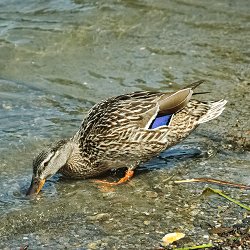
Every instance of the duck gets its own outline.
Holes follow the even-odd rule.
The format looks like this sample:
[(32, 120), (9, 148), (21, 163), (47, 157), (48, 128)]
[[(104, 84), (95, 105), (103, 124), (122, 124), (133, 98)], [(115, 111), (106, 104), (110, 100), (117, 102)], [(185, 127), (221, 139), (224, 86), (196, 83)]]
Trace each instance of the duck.
[(201, 80), (193, 83), (175, 92), (145, 91), (138, 91), (113, 97), (103, 100), (96, 104), (90, 109), (77, 132), (70, 139), (63, 139), (53, 143), (38, 154), (33, 161), (33, 171), (31, 183), (26, 195), (37, 195), (43, 187), (46, 180), (57, 173), (59, 173), (68, 178), (79, 179), (95, 178), (112, 169), (127, 168), (123, 178), (115, 182), (110, 182), (99, 180), (98, 182), (109, 185), (118, 185), (127, 182), (133, 177), (135, 169), (141, 164), (160, 154), (163, 151), (180, 142), (184, 139), (201, 124), (216, 118), (222, 113), (225, 108), (226, 100), (208, 101), (201, 101), (191, 98), (195, 95), (208, 93), (206, 92), (194, 93), (195, 88), (205, 81)]

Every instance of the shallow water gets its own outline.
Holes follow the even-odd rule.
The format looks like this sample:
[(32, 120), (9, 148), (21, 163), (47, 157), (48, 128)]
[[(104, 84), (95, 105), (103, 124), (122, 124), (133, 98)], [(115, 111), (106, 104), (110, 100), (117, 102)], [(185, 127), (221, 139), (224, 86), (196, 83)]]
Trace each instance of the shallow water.
[[(249, 127), (249, 72), (250, 8), (249, 1), (152, 1), (148, 0), (134, 1), (86, 1), (82, 0), (68, 1), (14, 1), (1, 0), (0, 5), (0, 166), (0, 249), (18, 249), (28, 243), (30, 249), (54, 248), (85, 249), (153, 249), (157, 247), (164, 234), (178, 230), (188, 235), (181, 243), (207, 243), (209, 239), (209, 228), (220, 224), (229, 225), (240, 221), (250, 214), (216, 196), (207, 197), (201, 194), (205, 184), (192, 184), (174, 185), (171, 180), (198, 177), (208, 177), (250, 184)], [(39, 198), (30, 201), (24, 195), (30, 183), (32, 159), (45, 145), (59, 138), (70, 137), (78, 128), (84, 116), (93, 104), (107, 97), (137, 90), (176, 90), (188, 83), (204, 78), (208, 82), (199, 87), (199, 91), (212, 91), (202, 98), (214, 100), (224, 98), (228, 100), (227, 109), (218, 119), (199, 127), (188, 139), (139, 168), (134, 179), (128, 184), (109, 190), (101, 190), (92, 181), (66, 181), (56, 176), (47, 182)], [(224, 188), (232, 197), (249, 204), (249, 191)], [(111, 180), (122, 176), (122, 172), (111, 173)]]

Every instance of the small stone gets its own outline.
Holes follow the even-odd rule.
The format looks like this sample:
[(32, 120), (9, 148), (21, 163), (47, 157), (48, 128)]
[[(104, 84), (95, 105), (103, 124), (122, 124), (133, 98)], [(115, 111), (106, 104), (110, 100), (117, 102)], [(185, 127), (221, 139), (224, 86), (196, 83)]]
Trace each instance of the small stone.
[(147, 220), (146, 220), (142, 223), (145, 223), (143, 224), (147, 226), (150, 225), (151, 222)]
[(107, 242), (103, 242), (102, 244), (101, 242), (101, 247), (107, 247), (108, 245), (108, 243)]
[(151, 191), (146, 191), (146, 197), (151, 198), (157, 198), (158, 196), (159, 195), (155, 192)]
[(92, 250), (97, 249), (98, 245), (97, 247), (97, 243), (93, 242), (92, 242), (88, 244), (87, 249), (91, 249)]
[(101, 214), (97, 214), (92, 216), (89, 216), (86, 218), (92, 221), (104, 221), (109, 219), (110, 217), (111, 216), (107, 213), (99, 213)]
[(192, 216), (195, 216), (199, 214), (201, 212), (197, 209), (192, 210), (190, 213)]

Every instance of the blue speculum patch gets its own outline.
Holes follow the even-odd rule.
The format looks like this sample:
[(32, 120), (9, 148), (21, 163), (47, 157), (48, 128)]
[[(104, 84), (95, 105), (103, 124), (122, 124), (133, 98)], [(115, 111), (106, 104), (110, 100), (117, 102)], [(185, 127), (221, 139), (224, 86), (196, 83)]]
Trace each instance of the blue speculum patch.
[(169, 115), (157, 116), (152, 122), (149, 128), (149, 129), (153, 129), (157, 128), (161, 126), (169, 125), (172, 115), (172, 114)]

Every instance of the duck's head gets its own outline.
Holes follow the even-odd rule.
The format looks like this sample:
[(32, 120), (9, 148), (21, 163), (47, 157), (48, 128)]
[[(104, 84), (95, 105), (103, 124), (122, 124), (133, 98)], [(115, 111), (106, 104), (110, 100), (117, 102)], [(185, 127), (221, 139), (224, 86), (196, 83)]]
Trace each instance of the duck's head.
[(55, 174), (59, 169), (65, 165), (72, 151), (72, 147), (70, 142), (66, 140), (60, 140), (47, 149), (42, 151), (33, 161), (33, 174), (31, 184), (26, 194), (27, 195), (34, 195), (39, 193), (43, 186), (47, 178), (48, 178)]

